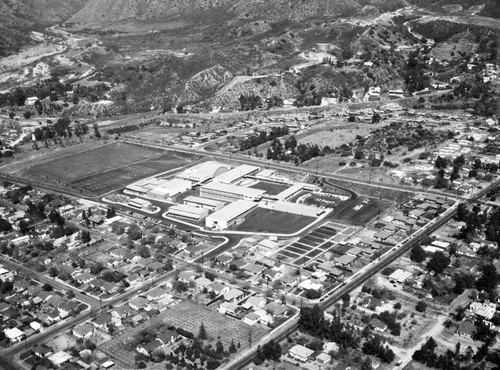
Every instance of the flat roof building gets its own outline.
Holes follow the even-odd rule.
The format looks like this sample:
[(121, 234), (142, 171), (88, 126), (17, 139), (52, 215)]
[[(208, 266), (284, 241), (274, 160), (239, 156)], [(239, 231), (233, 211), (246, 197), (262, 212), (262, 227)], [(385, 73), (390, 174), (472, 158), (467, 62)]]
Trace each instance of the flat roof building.
[(189, 206), (203, 208), (212, 211), (216, 211), (220, 209), (224, 206), (224, 203), (220, 201), (204, 198), (193, 196), (187, 196), (183, 201), (184, 204)]
[(232, 184), (236, 182), (244, 177), (257, 173), (260, 169), (259, 167), (248, 165), (241, 165), (230, 170), (215, 177), (213, 181), (226, 184)]
[(141, 209), (144, 208), (151, 206), (151, 202), (148, 201), (144, 199), (138, 198), (133, 198), (128, 201), (128, 205), (129, 205), (133, 207)]
[(126, 185), (125, 193), (133, 194), (162, 200), (171, 198), (192, 188), (192, 182), (187, 180), (175, 178), (173, 179), (166, 179), (156, 178), (143, 179), (127, 186)]
[(244, 187), (235, 185), (216, 182), (211, 182), (207, 184), (200, 187), (200, 196), (206, 198), (230, 202), (238, 200), (259, 201), (265, 193), (265, 190)]
[(205, 219), (207, 228), (212, 228), (220, 230), (226, 229), (236, 224), (243, 222), (245, 216), (258, 206), (258, 204), (254, 202), (243, 200), (237, 200), (209, 216)]
[(168, 215), (171, 215), (175, 217), (179, 217), (186, 218), (192, 220), (199, 221), (207, 217), (209, 213), (209, 211), (203, 208), (190, 206), (190, 205), (183, 204), (181, 205), (175, 205), (169, 208)]

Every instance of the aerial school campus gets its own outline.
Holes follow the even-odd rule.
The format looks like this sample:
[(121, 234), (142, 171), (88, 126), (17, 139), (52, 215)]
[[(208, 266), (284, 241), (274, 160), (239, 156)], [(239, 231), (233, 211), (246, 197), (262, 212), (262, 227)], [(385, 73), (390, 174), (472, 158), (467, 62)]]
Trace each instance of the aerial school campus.
[[(344, 311), (349, 309), (351, 322), (339, 330), (343, 333), (356, 323), (359, 328), (369, 317), (369, 326), (391, 343), (391, 350), (374, 355), (383, 367), (401, 361), (409, 362), (406, 348), (417, 340), (409, 330), (397, 356), (398, 345), (390, 342), (406, 321), (413, 328), (415, 319), (398, 314), (403, 296), (411, 305), (405, 285), (422, 274), (420, 264), (399, 261), (397, 269), (390, 264), (417, 244), (423, 244), (428, 257), (445, 250), (455, 243), (449, 235), (429, 238), (430, 234), (452, 217), (460, 201), (453, 194), (431, 190), (423, 192), (403, 186), (399, 189), (376, 182), (354, 181), (349, 188), (343, 178), (321, 177), (307, 168), (240, 156), (226, 156), (178, 146), (167, 148), (124, 140), (88, 148), (84, 151), (38, 163), (23, 170), (22, 175), (30, 180), (44, 178), (66, 193), (59, 201), (59, 214), (78, 228), (80, 236), (53, 240), (68, 246), (48, 262), (38, 281), (54, 276), (60, 288), (55, 290), (64, 300), (54, 299), (44, 315), (36, 316), (46, 329), (46, 334), (57, 333), (54, 338), (47, 337), (42, 347), (52, 354), (42, 358), (58, 368), (76, 362), (106, 366), (158, 368), (180, 362), (194, 368), (239, 367), (253, 359), (258, 364), (273, 360), (270, 354), (281, 339), (288, 338), (279, 348), (285, 363), (318, 367), (347, 364), (334, 340), (313, 352), (315, 340), (301, 321), (311, 307), (335, 307), (331, 314), (334, 321), (341, 300)], [(18, 350), (23, 338), (38, 344), (40, 332), (27, 331), (9, 331), (12, 352), (25, 364), (40, 364), (40, 356)], [(89, 304), (64, 315), (59, 314), (71, 289), (72, 301)], [(5, 268), (27, 263), (13, 257), (29, 244), (20, 240), (5, 264)], [(480, 196), (499, 181), (494, 180), (472, 191), (470, 196)], [(437, 324), (423, 312), (424, 325), (418, 331)], [(38, 198), (28, 189), (21, 188), (34, 203)], [(10, 199), (13, 187), (4, 189), (4, 198)], [(32, 285), (36, 278), (24, 276), (25, 284)], [(91, 356), (76, 353), (90, 348)], [(69, 330), (59, 330), (58, 326), (66, 323)], [(90, 241), (80, 237), (88, 230)], [(86, 194), (87, 200), (77, 197), (78, 193)]]

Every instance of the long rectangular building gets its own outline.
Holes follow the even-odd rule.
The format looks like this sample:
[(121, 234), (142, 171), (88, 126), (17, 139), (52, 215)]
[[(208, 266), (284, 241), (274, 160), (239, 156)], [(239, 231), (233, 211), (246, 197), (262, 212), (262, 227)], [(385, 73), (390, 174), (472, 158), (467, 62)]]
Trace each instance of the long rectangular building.
[(230, 170), (215, 177), (213, 181), (228, 184), (232, 184), (243, 178), (244, 176), (248, 176), (257, 173), (260, 169), (259, 167), (248, 165), (241, 165)]
[(245, 216), (258, 206), (258, 203), (253, 202), (244, 200), (238, 200), (233, 203), (231, 203), (225, 207), (215, 212), (209, 216), (205, 219), (206, 227), (221, 230), (226, 229), (236, 224), (243, 222)]
[(231, 184), (227, 184), (215, 182), (211, 182), (207, 184), (200, 187), (200, 197), (223, 201), (228, 202), (232, 202), (238, 200), (259, 201), (265, 193), (265, 190), (244, 187)]
[(170, 207), (168, 211), (168, 215), (174, 216), (176, 217), (180, 217), (192, 220), (199, 221), (207, 217), (209, 213), (209, 211), (203, 208), (190, 206), (183, 204), (181, 205), (175, 205)]
[(195, 207), (203, 208), (212, 211), (216, 211), (220, 209), (224, 206), (224, 203), (220, 201), (204, 198), (193, 196), (188, 196), (183, 200), (183, 204)]

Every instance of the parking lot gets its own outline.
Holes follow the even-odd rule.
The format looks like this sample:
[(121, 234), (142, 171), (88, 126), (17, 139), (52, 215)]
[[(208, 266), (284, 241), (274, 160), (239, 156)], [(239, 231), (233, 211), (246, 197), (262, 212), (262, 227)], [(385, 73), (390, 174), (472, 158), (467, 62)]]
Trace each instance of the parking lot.
[(329, 222), (314, 230), (296, 241), (285, 245), (279, 249), (275, 256), (277, 258), (282, 259), (286, 259), (288, 262), (298, 266), (302, 266), (306, 265), (314, 259), (335, 247), (337, 243), (336, 242), (343, 240), (354, 233), (355, 229), (342, 225)]

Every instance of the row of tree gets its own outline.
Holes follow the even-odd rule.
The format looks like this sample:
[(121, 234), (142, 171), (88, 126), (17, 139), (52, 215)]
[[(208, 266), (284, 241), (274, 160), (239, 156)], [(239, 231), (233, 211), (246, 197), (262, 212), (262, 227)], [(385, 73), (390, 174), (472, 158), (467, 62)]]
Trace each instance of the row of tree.
[(251, 136), (247, 138), (240, 141), (240, 151), (244, 151), (253, 148), (257, 147), (262, 144), (266, 143), (266, 142), (275, 140), (280, 137), (288, 135), (289, 131), (288, 127), (284, 126), (278, 127), (272, 127), (269, 133), (265, 131), (261, 131), (257, 133), (255, 133)]

